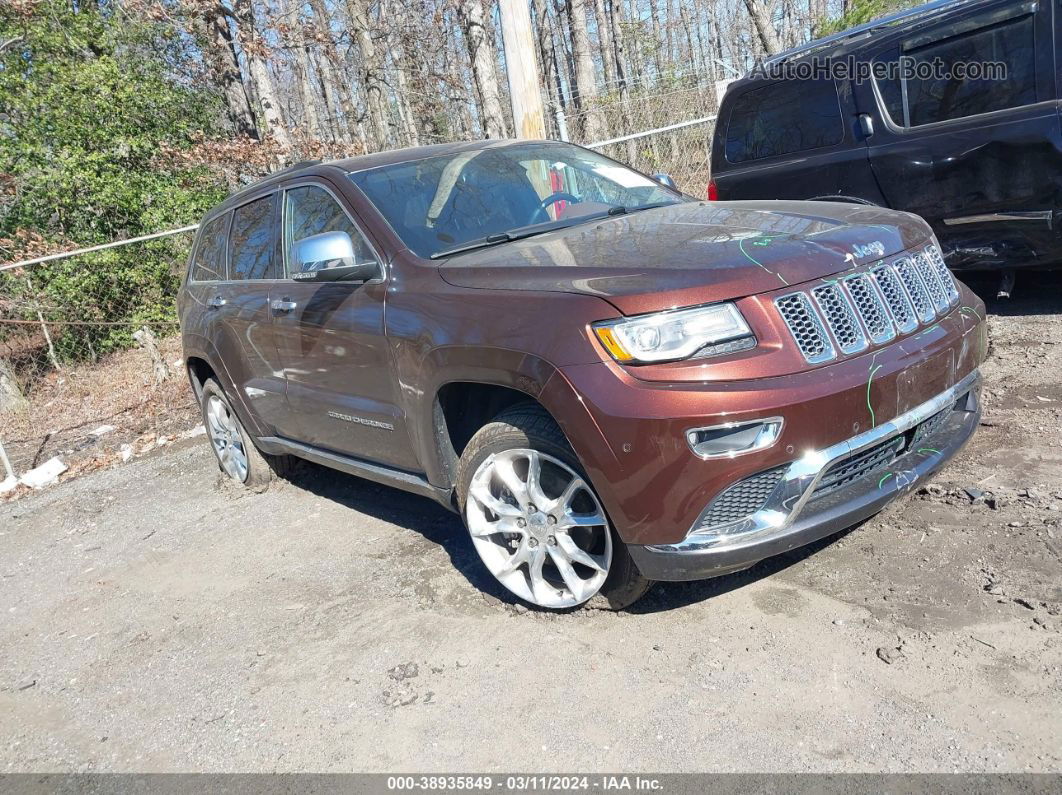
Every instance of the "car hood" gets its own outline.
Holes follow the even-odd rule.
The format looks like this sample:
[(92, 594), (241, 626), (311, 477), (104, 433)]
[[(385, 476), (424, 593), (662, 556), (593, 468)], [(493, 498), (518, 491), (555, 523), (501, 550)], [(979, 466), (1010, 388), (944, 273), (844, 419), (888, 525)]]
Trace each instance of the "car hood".
[(451, 257), (440, 265), (441, 276), (452, 284), (469, 288), (566, 292), (601, 296), (626, 315), (739, 298), (832, 275), (926, 243), (932, 232), (917, 216), (862, 205), (837, 203), (752, 201), (748, 202), (690, 202), (599, 220)]

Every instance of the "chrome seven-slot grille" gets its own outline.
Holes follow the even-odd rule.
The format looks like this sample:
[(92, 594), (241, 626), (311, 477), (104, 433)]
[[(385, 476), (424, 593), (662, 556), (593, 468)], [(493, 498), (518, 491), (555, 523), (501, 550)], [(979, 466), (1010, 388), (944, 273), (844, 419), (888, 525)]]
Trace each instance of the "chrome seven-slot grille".
[(884, 344), (902, 334), (906, 334), (944, 314), (958, 301), (959, 293), (953, 277), (945, 265), (938, 247), (934, 244), (913, 254), (904, 255), (891, 262), (799, 292), (790, 293), (776, 299), (775, 304), (805, 359), (813, 364), (829, 361), (841, 354), (849, 355), (861, 352), (871, 345)]

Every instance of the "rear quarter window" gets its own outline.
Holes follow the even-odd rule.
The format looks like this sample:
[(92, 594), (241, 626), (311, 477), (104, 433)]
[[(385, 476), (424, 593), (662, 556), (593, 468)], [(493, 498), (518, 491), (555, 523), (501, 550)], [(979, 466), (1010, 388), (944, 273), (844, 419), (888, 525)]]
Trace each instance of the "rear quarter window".
[(727, 129), (725, 155), (728, 162), (737, 163), (832, 146), (840, 143), (844, 137), (844, 126), (835, 84), (829, 80), (786, 80), (747, 91), (735, 99)]
[(226, 279), (225, 268), (225, 244), (229, 214), (224, 214), (206, 223), (200, 235), (192, 263), (190, 275), (190, 280), (196, 282), (217, 281)]

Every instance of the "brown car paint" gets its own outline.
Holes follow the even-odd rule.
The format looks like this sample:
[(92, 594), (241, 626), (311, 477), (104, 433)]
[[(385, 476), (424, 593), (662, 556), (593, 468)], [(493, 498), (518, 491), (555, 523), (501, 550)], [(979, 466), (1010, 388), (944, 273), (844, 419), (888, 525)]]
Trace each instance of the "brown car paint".
[[(865, 352), (813, 367), (804, 362), (770, 300), (800, 285), (872, 263), (853, 255), (854, 247), (880, 241), (886, 257), (929, 242), (930, 229), (915, 216), (863, 206), (820, 203), (685, 203), (594, 222), (437, 261), (421, 259), (407, 248), (347, 176), (353, 170), (493, 144), (479, 143), (406, 150), (311, 166), (272, 178), (216, 207), (209, 219), (267, 191), (316, 179), (327, 183), (380, 254), (386, 270), (382, 282), (305, 285), (284, 279), (268, 284), (269, 298), (297, 298), (298, 307), (281, 319), (262, 317), (260, 298), (245, 302), (239, 295), (249, 283), (185, 284), (179, 302), (186, 358), (203, 360), (218, 376), (248, 430), (259, 439), (280, 435), (422, 476), (444, 500), (452, 488), (452, 464), (441, 442), (435, 397), (448, 382), (472, 382), (508, 387), (539, 401), (565, 432), (624, 542), (640, 545), (680, 542), (713, 496), (735, 480), (865, 431), (938, 394), (980, 366), (987, 348), (983, 303), (962, 285), (959, 307), (932, 325)], [(601, 347), (589, 327), (597, 320), (732, 299), (736, 301), (760, 343), (755, 349), (718, 358), (622, 367)], [(684, 432), (691, 427), (783, 415), (783, 437), (769, 449), (723, 461), (704, 461), (691, 454)], [(354, 424), (331, 417), (327, 410), (378, 419), (394, 430)], [(227, 298), (223, 313), (240, 321), (217, 323), (218, 311), (204, 305), (211, 293)], [(266, 352), (255, 366), (247, 330)], [(286, 384), (274, 376), (294, 367), (301, 373)], [(267, 392), (250, 399), (246, 387)]]

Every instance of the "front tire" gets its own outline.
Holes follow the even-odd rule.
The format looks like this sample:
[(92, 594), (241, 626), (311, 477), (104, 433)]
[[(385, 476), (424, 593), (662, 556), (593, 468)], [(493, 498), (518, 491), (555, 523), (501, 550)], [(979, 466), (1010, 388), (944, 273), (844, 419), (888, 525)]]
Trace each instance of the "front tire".
[(612, 528), (605, 511), (563, 433), (549, 415), (537, 405), (519, 405), (503, 412), (472, 436), (460, 459), (457, 472), (457, 491), (460, 510), (480, 558), (497, 581), (521, 599), (542, 608), (561, 609), (585, 606), (619, 610), (631, 605), (647, 591), (652, 583), (641, 576), (623, 544)]

